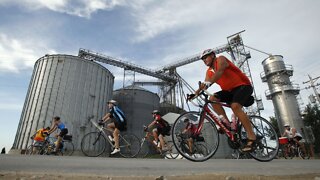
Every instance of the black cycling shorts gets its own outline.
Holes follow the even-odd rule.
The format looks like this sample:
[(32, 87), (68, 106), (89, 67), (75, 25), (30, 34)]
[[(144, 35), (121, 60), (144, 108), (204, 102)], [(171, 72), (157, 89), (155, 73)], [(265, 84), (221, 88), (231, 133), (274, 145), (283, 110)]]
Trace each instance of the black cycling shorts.
[(251, 94), (253, 93), (253, 89), (252, 86), (248, 85), (243, 85), (235, 88), (230, 91), (225, 91), (223, 90), (215, 93), (214, 96), (222, 102), (226, 102), (228, 104), (235, 103), (233, 102), (241, 104), (242, 106), (246, 106), (248, 105), (248, 101), (253, 100), (250, 98), (252, 98)]
[(69, 129), (65, 128), (61, 130), (59, 134), (59, 136), (63, 138), (67, 133), (68, 135), (68, 130)]
[(127, 129), (126, 124), (127, 123), (120, 123), (116, 120), (113, 118), (112, 117), (111, 123), (112, 121), (115, 125), (115, 127), (121, 131), (125, 131)]

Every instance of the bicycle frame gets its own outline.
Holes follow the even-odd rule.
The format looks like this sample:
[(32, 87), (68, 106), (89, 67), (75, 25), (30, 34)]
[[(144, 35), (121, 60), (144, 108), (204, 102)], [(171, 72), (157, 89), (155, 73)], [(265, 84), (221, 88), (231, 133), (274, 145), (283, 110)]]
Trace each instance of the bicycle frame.
[[(223, 130), (227, 136), (231, 141), (235, 141), (235, 137), (233, 133), (225, 127), (225, 125), (220, 121), (218, 117), (209, 107), (209, 103), (213, 103), (222, 105), (222, 106), (230, 108), (230, 105), (220, 102), (215, 101), (211, 101), (207, 100), (207, 95), (204, 95), (206, 99), (205, 102), (205, 104), (203, 106), (199, 105), (198, 106), (203, 109), (202, 110), (200, 114), (200, 120), (197, 129), (195, 133), (195, 135), (199, 135), (203, 127), (204, 120), (207, 114), (211, 119), (211, 120)], [(239, 123), (239, 121), (238, 120), (237, 123), (237, 127)]]

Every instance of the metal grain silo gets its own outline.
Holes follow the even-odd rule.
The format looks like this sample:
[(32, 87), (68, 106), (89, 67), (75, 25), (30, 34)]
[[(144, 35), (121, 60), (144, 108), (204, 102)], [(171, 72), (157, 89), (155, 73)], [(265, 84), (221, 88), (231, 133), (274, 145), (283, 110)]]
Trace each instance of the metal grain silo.
[(92, 61), (85, 60), (75, 56), (67, 55), (46, 55), (38, 60), (35, 64), (32, 77), (24, 105), (13, 146), (13, 151), (25, 149), (31, 142), (30, 137), (40, 128), (51, 126), (51, 121), (54, 116), (60, 116), (62, 120), (66, 125), (69, 130), (69, 133), (73, 135), (73, 142), (75, 146), (75, 151), (80, 150), (81, 137), (87, 132), (93, 129), (88, 119), (93, 116), (96, 118), (101, 117), (107, 112), (106, 105), (107, 100), (111, 98), (113, 89), (114, 77), (106, 68)]
[(299, 93), (299, 85), (291, 83), (290, 78), (293, 74), (293, 66), (284, 64), (283, 57), (279, 55), (275, 55), (267, 58), (262, 62), (265, 71), (261, 73), (261, 77), (262, 81), (268, 83), (269, 90), (266, 91), (266, 95), (267, 99), (272, 100), (275, 110), (276, 117), (278, 121), (279, 128), (281, 129), (282, 133), (284, 129), (283, 125), (289, 123), (293, 127), (297, 128), (299, 131), (303, 125), (302, 119), (300, 113), (298, 102), (296, 97)]
[(152, 111), (159, 108), (159, 103), (160, 99), (158, 95), (145, 89), (138, 86), (129, 86), (124, 88), (117, 90), (113, 92), (113, 99), (117, 101), (120, 107), (124, 112), (127, 119), (127, 131), (136, 135), (141, 139), (143, 132), (143, 125), (149, 125), (153, 119), (152, 115)]

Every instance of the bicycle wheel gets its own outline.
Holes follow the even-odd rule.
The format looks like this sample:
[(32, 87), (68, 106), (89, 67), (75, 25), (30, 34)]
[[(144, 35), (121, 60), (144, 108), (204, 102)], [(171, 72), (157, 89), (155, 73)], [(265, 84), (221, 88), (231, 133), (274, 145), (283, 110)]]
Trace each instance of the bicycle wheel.
[(129, 158), (136, 157), (140, 150), (140, 142), (138, 137), (132, 134), (124, 134), (123, 136), (119, 136), (120, 140), (119, 142), (120, 148), (120, 154), (122, 157)]
[(299, 157), (303, 159), (309, 159), (310, 158), (309, 154), (303, 151), (301, 147), (297, 147), (299, 148), (297, 149)]
[(90, 132), (83, 137), (81, 143), (81, 151), (82, 151), (84, 155), (91, 157), (95, 157), (99, 156), (105, 151), (106, 147), (106, 139), (102, 132)]
[[(179, 116), (175, 122), (174, 123), (172, 129), (172, 140), (178, 152), (184, 157), (189, 160), (198, 162), (205, 161), (212, 157), (216, 152), (219, 145), (219, 135), (216, 126), (212, 120), (207, 116), (201, 116), (199, 112), (188, 112)], [(202, 128), (200, 133), (199, 136), (202, 140), (202, 144), (206, 146), (206, 151), (203, 155), (199, 156), (190, 156), (190, 151), (186, 150), (184, 147), (185, 143), (182, 142), (187, 140), (185, 138), (181, 136), (182, 131), (184, 130), (186, 125), (184, 122), (185, 119), (189, 119), (189, 122), (192, 123), (198, 127), (199, 123), (199, 121), (203, 121)]]
[[(270, 161), (274, 159), (277, 155), (278, 154), (279, 146), (278, 136), (272, 125), (265, 119), (259, 116), (249, 116), (250, 121), (253, 128), (253, 130), (257, 137), (256, 145), (254, 151), (249, 153), (251, 157), (259, 161), (264, 162)], [(247, 139), (246, 132), (241, 124), (240, 132), (239, 132), (241, 139), (241, 143), (242, 141), (245, 145)]]
[(167, 144), (168, 152), (167, 150), (164, 154), (165, 158), (170, 159), (175, 159), (177, 158), (179, 154), (177, 150), (172, 142), (168, 142)]
[(33, 145), (29, 145), (26, 150), (25, 153), (25, 155), (33, 155), (33, 148), (34, 146)]
[(73, 154), (74, 150), (74, 146), (72, 142), (72, 141), (65, 140), (64, 142), (63, 140), (63, 146), (61, 152), (62, 150), (63, 155), (67, 156), (71, 156)]
[(139, 158), (145, 158), (149, 153), (151, 146), (149, 142), (147, 141), (149, 140), (143, 139), (141, 143), (140, 148), (138, 155)]

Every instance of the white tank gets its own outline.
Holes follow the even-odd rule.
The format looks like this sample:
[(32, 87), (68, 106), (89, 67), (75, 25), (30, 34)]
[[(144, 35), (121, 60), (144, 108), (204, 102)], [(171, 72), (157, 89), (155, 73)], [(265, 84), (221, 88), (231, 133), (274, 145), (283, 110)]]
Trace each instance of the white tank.
[(86, 132), (93, 130), (88, 120), (90, 116), (96, 118), (101, 117), (107, 112), (106, 105), (107, 101), (112, 97), (112, 93), (114, 80), (114, 76), (104, 67), (95, 62), (82, 59), (76, 56), (64, 55), (46, 55), (38, 60), (35, 64), (31, 80), (21, 116), (12, 150), (24, 150), (31, 142), (30, 137), (39, 129), (44, 127), (51, 126), (51, 121), (54, 116), (60, 116), (62, 121), (67, 126), (69, 133), (73, 135), (73, 141), (76, 151), (81, 150), (80, 145), (81, 139)]
[(286, 65), (283, 60), (283, 56), (277, 55), (267, 57), (262, 63), (264, 70), (261, 74), (261, 78), (263, 82), (267, 82), (270, 89), (266, 91), (266, 95), (267, 99), (272, 100), (275, 109), (276, 119), (277, 117), (279, 127), (282, 134), (284, 130), (283, 125), (287, 123), (299, 130), (303, 127), (302, 119), (300, 113), (298, 102), (296, 97), (299, 93), (299, 85), (291, 83), (290, 78), (293, 74), (293, 69), (291, 65)]

